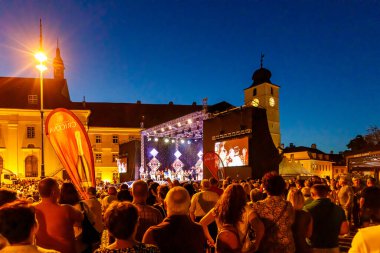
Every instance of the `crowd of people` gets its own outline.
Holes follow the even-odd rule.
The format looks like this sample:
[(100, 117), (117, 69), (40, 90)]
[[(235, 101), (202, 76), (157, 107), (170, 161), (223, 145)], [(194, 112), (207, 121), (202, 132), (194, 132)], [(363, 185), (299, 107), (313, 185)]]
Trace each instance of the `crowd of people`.
[(73, 183), (57, 181), (51, 177), (36, 181), (24, 181), (0, 189), (0, 253), (17, 252), (106, 253), (117, 252), (164, 253), (243, 252), (280, 253), (305, 252), (339, 252), (339, 237), (348, 235), (350, 231), (359, 229), (352, 242), (351, 253), (360, 252), (380, 252), (380, 241), (376, 239), (380, 231), (380, 189), (373, 178), (368, 178), (365, 188), (360, 178), (343, 176), (336, 180), (331, 180), (312, 177), (306, 180), (287, 180), (273, 172), (267, 174), (260, 180), (247, 179), (238, 181), (228, 178), (220, 182), (214, 178), (204, 179), (200, 182), (189, 182), (169, 181), (166, 185), (151, 181), (136, 180), (129, 189), (127, 184), (88, 188), (85, 196), (80, 196)]

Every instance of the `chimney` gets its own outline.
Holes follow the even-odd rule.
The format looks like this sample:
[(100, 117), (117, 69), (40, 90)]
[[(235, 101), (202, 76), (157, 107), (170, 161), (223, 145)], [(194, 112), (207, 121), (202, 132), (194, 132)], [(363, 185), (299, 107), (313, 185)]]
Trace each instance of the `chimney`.
[(331, 149), (330, 154), (334, 154), (334, 151), (332, 150)]
[(296, 147), (295, 146), (294, 143), (290, 143), (289, 147), (292, 148)]
[(171, 101), (170, 100), (169, 105), (173, 105), (173, 101)]
[(138, 104), (141, 104), (141, 101), (139, 100), (138, 99), (136, 103)]
[(311, 144), (311, 148), (313, 149), (317, 149), (317, 145), (315, 144)]

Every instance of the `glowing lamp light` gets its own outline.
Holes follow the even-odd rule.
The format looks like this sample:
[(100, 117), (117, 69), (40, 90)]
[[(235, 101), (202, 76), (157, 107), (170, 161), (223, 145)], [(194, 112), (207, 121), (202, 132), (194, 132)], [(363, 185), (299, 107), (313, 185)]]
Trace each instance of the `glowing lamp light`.
[(148, 138), (148, 141), (151, 141), (151, 138)]
[(47, 59), (47, 57), (44, 52), (40, 51), (35, 54), (35, 59), (41, 63), (45, 62)]
[(161, 132), (164, 132), (166, 130), (163, 128), (161, 128)]
[(188, 139), (187, 144), (191, 144), (191, 141), (189, 140)]
[(157, 142), (158, 142), (158, 138), (154, 138), (154, 141)]
[(184, 144), (185, 142), (186, 141), (182, 139), (180, 140), (181, 144)]
[(192, 124), (192, 120), (190, 119), (189, 118), (187, 122), (189, 123), (187, 124)]
[(38, 64), (36, 67), (39, 71), (44, 72), (44, 71), (48, 69), (47, 68), (44, 64), (40, 63), (42, 64)]
[(173, 139), (170, 141), (173, 143), (175, 143), (175, 140)]
[(170, 131), (172, 128), (172, 126), (171, 126), (168, 127)]
[(164, 140), (165, 143), (168, 143), (169, 141), (168, 137), (167, 139), (166, 137)]
[(182, 126), (181, 125), (180, 121), (178, 124), (178, 127)]

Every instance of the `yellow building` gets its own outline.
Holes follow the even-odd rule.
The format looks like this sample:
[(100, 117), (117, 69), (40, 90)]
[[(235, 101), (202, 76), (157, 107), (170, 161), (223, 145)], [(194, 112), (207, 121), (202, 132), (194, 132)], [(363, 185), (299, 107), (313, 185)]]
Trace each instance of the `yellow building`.
[(262, 67), (262, 61), (261, 64), (261, 68), (255, 71), (252, 77), (253, 82), (252, 85), (244, 90), (244, 102), (246, 106), (251, 106), (258, 107), (266, 109), (268, 122), (268, 126), (274, 143), (276, 147), (280, 147), (281, 143), (280, 123), (279, 100), (279, 94), (280, 86), (273, 84), (270, 80), (271, 76), (271, 72), (269, 70)]
[(285, 175), (290, 175), (294, 176), (299, 175), (308, 176), (315, 175), (323, 178), (328, 177), (332, 178), (333, 174), (333, 163), (330, 159), (329, 155), (317, 149), (316, 145), (314, 143), (310, 148), (301, 146), (298, 147), (292, 146), (285, 148), (283, 154), (284, 158), (280, 165), (280, 174)]
[[(171, 102), (167, 104), (143, 104), (139, 101), (135, 103), (105, 103), (71, 102), (67, 82), (64, 78), (64, 65), (58, 47), (55, 58), (53, 62), (54, 78), (44, 78), (43, 92), (44, 112), (44, 120), (54, 108), (65, 108), (71, 110), (81, 121), (88, 132), (94, 155), (96, 178), (112, 182), (114, 174), (118, 172), (116, 160), (119, 154), (119, 144), (133, 140), (140, 140), (140, 134), (142, 130), (196, 111), (200, 111), (202, 107), (195, 104), (189, 105), (175, 105)], [(39, 178), (41, 174), (41, 145), (40, 90), (40, 82), (38, 78), (0, 77), (0, 172), (8, 173), (12, 172), (20, 178)], [(45, 176), (52, 176), (65, 177), (63, 167), (45, 135), (44, 142), (44, 152)]]

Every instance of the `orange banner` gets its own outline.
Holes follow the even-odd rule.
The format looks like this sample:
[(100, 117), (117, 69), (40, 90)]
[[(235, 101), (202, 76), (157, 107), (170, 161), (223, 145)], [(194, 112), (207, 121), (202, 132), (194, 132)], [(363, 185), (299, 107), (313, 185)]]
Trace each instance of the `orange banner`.
[(212, 175), (215, 179), (219, 180), (219, 167), (222, 167), (223, 169), (223, 163), (218, 155), (214, 152), (206, 152), (203, 156), (203, 162), (204, 166), (206, 166)]
[(59, 159), (63, 165), (75, 186), (83, 197), (87, 197), (85, 188), (91, 186), (95, 186), (95, 173), (93, 153), (88, 135), (83, 125), (75, 114), (68, 110), (63, 108), (59, 108), (52, 111), (48, 116), (46, 120), (46, 133)]

